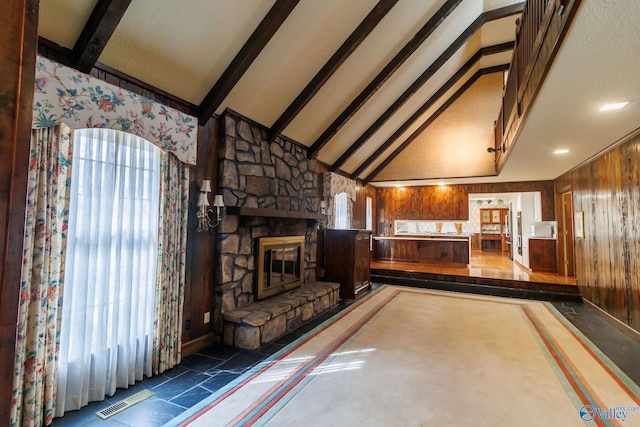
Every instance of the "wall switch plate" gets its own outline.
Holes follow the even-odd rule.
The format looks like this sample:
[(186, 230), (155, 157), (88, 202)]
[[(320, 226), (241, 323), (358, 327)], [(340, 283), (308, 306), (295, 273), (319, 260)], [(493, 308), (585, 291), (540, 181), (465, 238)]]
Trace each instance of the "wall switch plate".
[(206, 324), (210, 322), (210, 312), (205, 312), (204, 315), (204, 324)]

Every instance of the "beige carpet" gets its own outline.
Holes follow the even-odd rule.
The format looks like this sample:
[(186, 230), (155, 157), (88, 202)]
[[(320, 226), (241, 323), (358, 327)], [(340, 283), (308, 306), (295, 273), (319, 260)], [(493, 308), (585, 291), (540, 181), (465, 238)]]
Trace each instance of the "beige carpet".
[(172, 422), (171, 425), (207, 426), (238, 425), (297, 426), (576, 426), (593, 425), (640, 425), (640, 388), (630, 380), (548, 303), (388, 286), (383, 287), (330, 320)]

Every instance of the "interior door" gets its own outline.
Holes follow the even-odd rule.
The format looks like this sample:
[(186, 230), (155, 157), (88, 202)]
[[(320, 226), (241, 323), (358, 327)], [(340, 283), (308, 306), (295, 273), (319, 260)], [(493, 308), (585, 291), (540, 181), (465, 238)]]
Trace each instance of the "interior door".
[(560, 268), (559, 270), (567, 276), (575, 276), (574, 242), (573, 221), (572, 192), (569, 191), (562, 194), (562, 229), (559, 237), (562, 241), (564, 257), (563, 261), (564, 269)]

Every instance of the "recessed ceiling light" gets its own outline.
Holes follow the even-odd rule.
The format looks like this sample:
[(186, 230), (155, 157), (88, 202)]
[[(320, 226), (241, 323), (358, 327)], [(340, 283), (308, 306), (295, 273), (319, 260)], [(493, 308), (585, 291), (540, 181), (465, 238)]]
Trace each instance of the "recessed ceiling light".
[(571, 150), (567, 149), (559, 149), (554, 151), (554, 154), (565, 154), (569, 152)]
[(600, 111), (606, 111), (620, 109), (629, 104), (629, 101), (625, 101), (627, 102), (624, 102), (608, 104), (605, 105), (600, 108)]

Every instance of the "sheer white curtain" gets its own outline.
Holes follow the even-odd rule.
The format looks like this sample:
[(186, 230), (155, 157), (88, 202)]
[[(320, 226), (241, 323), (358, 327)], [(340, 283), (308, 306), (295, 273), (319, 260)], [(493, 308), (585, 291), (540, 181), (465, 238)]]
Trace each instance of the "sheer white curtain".
[(160, 149), (144, 139), (123, 132), (100, 129), (87, 129), (74, 132), (74, 148), (65, 283), (58, 376), (57, 416), (113, 394), (117, 387), (125, 387), (152, 374), (152, 349), (157, 252), (160, 167)]
[(348, 229), (350, 225), (349, 221), (348, 204), (348, 196), (346, 192), (343, 192), (335, 195), (335, 225), (334, 225), (336, 229)]

